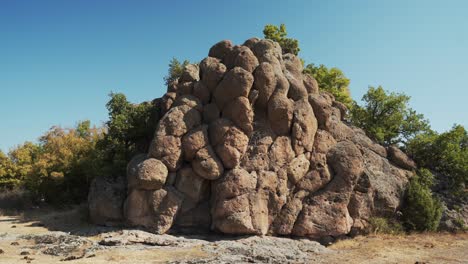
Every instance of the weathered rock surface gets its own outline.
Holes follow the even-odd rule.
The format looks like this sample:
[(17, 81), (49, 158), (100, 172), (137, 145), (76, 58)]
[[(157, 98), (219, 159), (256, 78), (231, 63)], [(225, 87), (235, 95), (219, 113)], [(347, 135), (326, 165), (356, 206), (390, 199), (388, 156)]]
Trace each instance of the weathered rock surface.
[(90, 220), (96, 224), (105, 225), (113, 225), (117, 224), (123, 220), (123, 205), (126, 195), (126, 189), (125, 182), (122, 177), (114, 178), (96, 177), (91, 184), (88, 198), (89, 214)]
[(409, 170), (416, 169), (416, 165), (414, 161), (409, 158), (406, 154), (397, 147), (395, 146), (389, 146), (387, 150), (388, 155), (390, 160), (398, 166), (405, 169)]
[(399, 210), (405, 187), (414, 165), (406, 155), (396, 148), (386, 149), (369, 139), (362, 130), (350, 126), (344, 121), (348, 110), (329, 93), (321, 92), (315, 79), (304, 73), (300, 59), (292, 54), (283, 54), (280, 45), (274, 41), (251, 38), (242, 45), (235, 46), (229, 41), (222, 41), (214, 45), (199, 65), (188, 65), (180, 78), (169, 85), (168, 91), (160, 101), (162, 114), (148, 152), (135, 157), (128, 165), (128, 189), (126, 197), (112, 195), (112, 188), (103, 183), (95, 183), (90, 194), (90, 209), (93, 213), (95, 222), (102, 224), (108, 219), (146, 228), (154, 233), (164, 233), (173, 228), (210, 229), (224, 234), (241, 235), (290, 235), (318, 239), (328, 239), (365, 230), (370, 217), (393, 215)]

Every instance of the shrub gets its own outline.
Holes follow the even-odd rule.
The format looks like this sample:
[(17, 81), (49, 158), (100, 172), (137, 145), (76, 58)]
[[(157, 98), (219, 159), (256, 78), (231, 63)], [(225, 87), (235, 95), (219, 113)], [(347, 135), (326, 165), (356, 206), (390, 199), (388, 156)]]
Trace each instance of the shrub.
[(31, 207), (33, 204), (32, 196), (27, 190), (20, 188), (16, 188), (12, 189), (4, 189), (0, 191), (0, 209), (4, 212), (8, 212), (13, 210), (18, 211), (24, 210)]
[(371, 233), (375, 233), (388, 234), (396, 235), (404, 233), (404, 229), (401, 223), (396, 220), (397, 219), (393, 219), (378, 217), (371, 217), (369, 220), (369, 230)]
[[(409, 230), (426, 231), (435, 231), (439, 224), (442, 212), (442, 207), (440, 201), (432, 195), (430, 188), (427, 184), (428, 180), (423, 178), (428, 176), (426, 175), (420, 175), (422, 176), (415, 175), (410, 180), (405, 197), (404, 206), (402, 210), (404, 226)], [(427, 170), (422, 173), (426, 174)]]
[(322, 64), (318, 66), (313, 64), (309, 64), (304, 68), (304, 73), (308, 74), (314, 78), (317, 82), (320, 90), (325, 91), (330, 93), (334, 96), (337, 101), (341, 102), (346, 105), (350, 110), (353, 105), (353, 101), (351, 97), (349, 87), (350, 81), (344, 74), (341, 70), (335, 67), (329, 68)]
[(464, 127), (460, 125), (456, 125), (449, 131), (439, 134), (432, 131), (424, 134), (419, 135), (407, 143), (407, 151), (419, 166), (425, 167), (437, 172), (438, 179), (448, 183), (450, 189), (454, 195), (460, 196), (467, 195), (465, 188), (468, 184), (468, 134)]

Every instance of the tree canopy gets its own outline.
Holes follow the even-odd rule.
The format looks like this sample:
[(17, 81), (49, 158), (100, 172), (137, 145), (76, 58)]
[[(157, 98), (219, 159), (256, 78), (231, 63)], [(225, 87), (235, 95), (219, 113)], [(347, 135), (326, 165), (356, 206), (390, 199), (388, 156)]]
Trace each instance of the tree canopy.
[(410, 97), (406, 95), (397, 93), (388, 93), (380, 86), (376, 88), (370, 86), (368, 92), (361, 98), (365, 105), (361, 106), (355, 103), (351, 109), (351, 120), (353, 124), (364, 129), (369, 136), (378, 142), (384, 145), (389, 145), (401, 143), (405, 143), (417, 135), (429, 130), (429, 124), (422, 114), (416, 113), (413, 109), (409, 108), (408, 104)]
[(407, 151), (418, 164), (419, 166), (428, 168), (436, 172), (440, 176), (437, 178), (448, 182), (450, 189), (459, 194), (464, 191), (468, 183), (468, 134), (465, 128), (460, 125), (454, 125), (452, 129), (446, 132), (439, 134), (433, 131), (416, 136), (413, 140), (409, 141), (406, 147)]
[(147, 151), (148, 144), (152, 137), (157, 124), (157, 118), (159, 110), (154, 102), (145, 102), (138, 104), (133, 104), (129, 102), (124, 94), (120, 93), (111, 93), (109, 102), (106, 104), (109, 114), (109, 119), (106, 123), (107, 132), (102, 139), (98, 143), (97, 147), (104, 164), (103, 167), (105, 174), (117, 176), (121, 175), (125, 175), (126, 165), (135, 153)]
[(185, 67), (186, 66), (191, 63), (187, 60), (185, 60), (181, 63), (178, 59), (174, 58), (173, 57), (169, 64), (168, 71), (167, 75), (164, 78), (165, 84), (168, 85), (177, 79), (181, 76)]
[(318, 66), (313, 64), (309, 64), (304, 68), (304, 73), (308, 74), (315, 78), (318, 84), (321, 91), (325, 91), (333, 94), (336, 100), (341, 102), (345, 104), (348, 108), (352, 108), (352, 103), (353, 101), (350, 94), (349, 87), (350, 81), (344, 74), (341, 70), (335, 67), (329, 68), (322, 64)]
[(263, 32), (266, 39), (270, 39), (279, 43), (282, 49), (284, 54), (289, 53), (291, 53), (297, 56), (300, 50), (298, 40), (291, 38), (287, 38), (287, 33), (285, 24), (281, 24), (279, 27), (274, 25), (269, 24), (264, 27), (264, 28)]

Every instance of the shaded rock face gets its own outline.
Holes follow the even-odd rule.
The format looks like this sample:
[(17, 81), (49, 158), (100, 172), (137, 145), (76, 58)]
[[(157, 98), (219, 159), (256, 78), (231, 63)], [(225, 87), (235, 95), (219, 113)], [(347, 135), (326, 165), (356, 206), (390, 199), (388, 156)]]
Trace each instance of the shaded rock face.
[(118, 224), (123, 221), (123, 204), (126, 197), (126, 184), (122, 177), (117, 178), (97, 177), (91, 183), (88, 199), (89, 214), (90, 220), (94, 223), (102, 225), (111, 226)]
[(340, 236), (365, 229), (371, 216), (395, 214), (400, 206), (405, 186), (411, 174), (405, 154), (390, 149), (391, 163), (387, 160), (387, 150), (366, 137), (363, 131), (345, 123), (346, 109), (329, 93), (320, 93), (317, 83), (312, 77), (304, 74), (301, 61), (292, 54), (282, 54), (280, 46), (271, 40), (250, 39), (240, 46), (235, 46), (229, 41), (222, 41), (214, 45), (198, 66), (187, 66), (180, 79), (168, 87), (168, 91), (163, 97), (164, 114), (159, 121), (148, 153), (137, 155), (128, 165), (128, 189), (122, 212), (126, 224), (144, 227), (155, 233), (166, 233), (169, 229), (179, 227), (211, 230), (227, 234), (290, 235), (319, 239)]

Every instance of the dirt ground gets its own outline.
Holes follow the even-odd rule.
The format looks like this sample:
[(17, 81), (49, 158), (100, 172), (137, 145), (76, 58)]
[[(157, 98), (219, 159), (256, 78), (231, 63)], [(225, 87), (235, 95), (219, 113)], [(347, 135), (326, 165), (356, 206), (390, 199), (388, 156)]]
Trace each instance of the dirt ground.
[[(87, 253), (80, 254), (86, 244), (93, 243), (97, 245), (105, 236), (109, 237), (111, 230), (99, 229), (83, 221), (82, 209), (74, 209), (65, 212), (42, 211), (25, 214), (4, 215), (0, 217), (0, 263), (10, 264), (25, 263), (62, 263), (66, 261), (72, 263), (174, 263), (216, 263), (216, 261), (204, 261), (220, 253), (204, 250), (203, 244), (194, 243), (183, 246), (169, 247), (149, 245), (145, 243), (137, 245), (103, 246), (98, 246)], [(313, 263), (454, 263), (468, 263), (468, 233), (454, 234), (442, 233), (444, 234), (417, 234), (400, 236), (380, 235), (361, 236), (336, 242), (323, 251), (316, 251), (304, 262)], [(51, 234), (57, 231), (64, 232), (77, 238), (84, 238), (87, 242), (75, 249), (68, 259), (63, 255), (44, 254), (44, 248), (37, 245), (37, 241), (27, 237)], [(270, 263), (278, 263), (273, 260), (259, 259), (259, 262)], [(254, 259), (246, 262), (258, 262)], [(235, 263), (228, 261), (224, 263)]]

